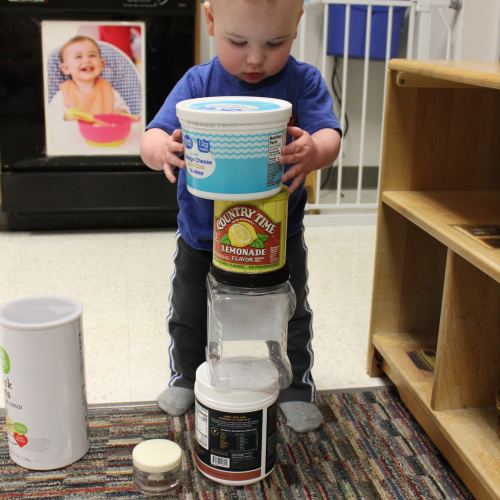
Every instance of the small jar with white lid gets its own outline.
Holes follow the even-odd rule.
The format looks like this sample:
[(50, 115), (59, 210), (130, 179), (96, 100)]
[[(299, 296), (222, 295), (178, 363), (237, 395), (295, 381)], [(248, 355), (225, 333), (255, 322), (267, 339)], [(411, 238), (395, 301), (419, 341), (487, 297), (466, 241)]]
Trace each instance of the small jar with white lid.
[(181, 484), (182, 470), (182, 450), (180, 446), (172, 441), (165, 439), (152, 439), (139, 443), (133, 450), (133, 479), (136, 489), (148, 495), (160, 495), (175, 490)]

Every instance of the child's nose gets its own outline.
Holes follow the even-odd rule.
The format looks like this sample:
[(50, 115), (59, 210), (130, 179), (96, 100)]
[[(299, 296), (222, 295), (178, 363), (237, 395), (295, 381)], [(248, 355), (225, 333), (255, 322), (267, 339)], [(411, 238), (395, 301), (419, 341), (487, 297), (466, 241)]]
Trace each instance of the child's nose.
[(258, 49), (250, 49), (247, 55), (247, 63), (250, 65), (262, 65), (264, 61), (265, 57), (265, 56), (262, 50)]

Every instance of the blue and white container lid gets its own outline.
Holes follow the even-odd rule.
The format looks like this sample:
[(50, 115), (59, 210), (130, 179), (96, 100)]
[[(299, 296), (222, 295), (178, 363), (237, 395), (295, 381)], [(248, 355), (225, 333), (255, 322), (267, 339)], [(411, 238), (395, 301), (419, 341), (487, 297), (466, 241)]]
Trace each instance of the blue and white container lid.
[(211, 124), (251, 124), (275, 122), (288, 122), (292, 114), (292, 105), (287, 101), (278, 99), (255, 97), (221, 96), (223, 97), (211, 97), (187, 100), (179, 102), (176, 106), (177, 117), (181, 120)]

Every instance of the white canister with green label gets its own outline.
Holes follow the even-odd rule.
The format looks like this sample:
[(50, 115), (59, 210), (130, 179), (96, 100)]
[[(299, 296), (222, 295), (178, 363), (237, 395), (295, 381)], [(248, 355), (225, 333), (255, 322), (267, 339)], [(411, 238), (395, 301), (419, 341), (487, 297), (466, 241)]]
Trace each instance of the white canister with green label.
[(57, 295), (36, 295), (13, 300), (0, 306), (0, 366), (2, 371), (9, 452), (11, 459), (20, 466), (36, 470), (50, 470), (67, 466), (84, 456), (90, 447), (86, 393), (83, 348), (82, 315), (83, 309), (81, 302), (71, 298)]

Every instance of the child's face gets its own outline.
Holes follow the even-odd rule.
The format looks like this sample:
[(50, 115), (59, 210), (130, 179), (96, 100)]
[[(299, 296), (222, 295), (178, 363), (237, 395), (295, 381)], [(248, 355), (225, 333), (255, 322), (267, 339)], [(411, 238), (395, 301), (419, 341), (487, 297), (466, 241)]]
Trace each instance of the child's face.
[(73, 43), (64, 49), (63, 56), (63, 61), (60, 67), (64, 74), (70, 75), (73, 80), (79, 82), (86, 82), (94, 80), (99, 76), (103, 69), (105, 63), (101, 58), (97, 46), (89, 40), (85, 40)]
[(297, 34), (297, 26), (302, 13), (301, 3), (294, 0), (277, 0), (273, 2), (264, 1), (226, 0), (218, 0), (213, 3), (204, 3), (208, 34), (214, 36), (218, 55), (221, 64), (228, 72), (240, 80), (250, 83), (256, 83), (279, 72), (287, 63), (293, 41)]

